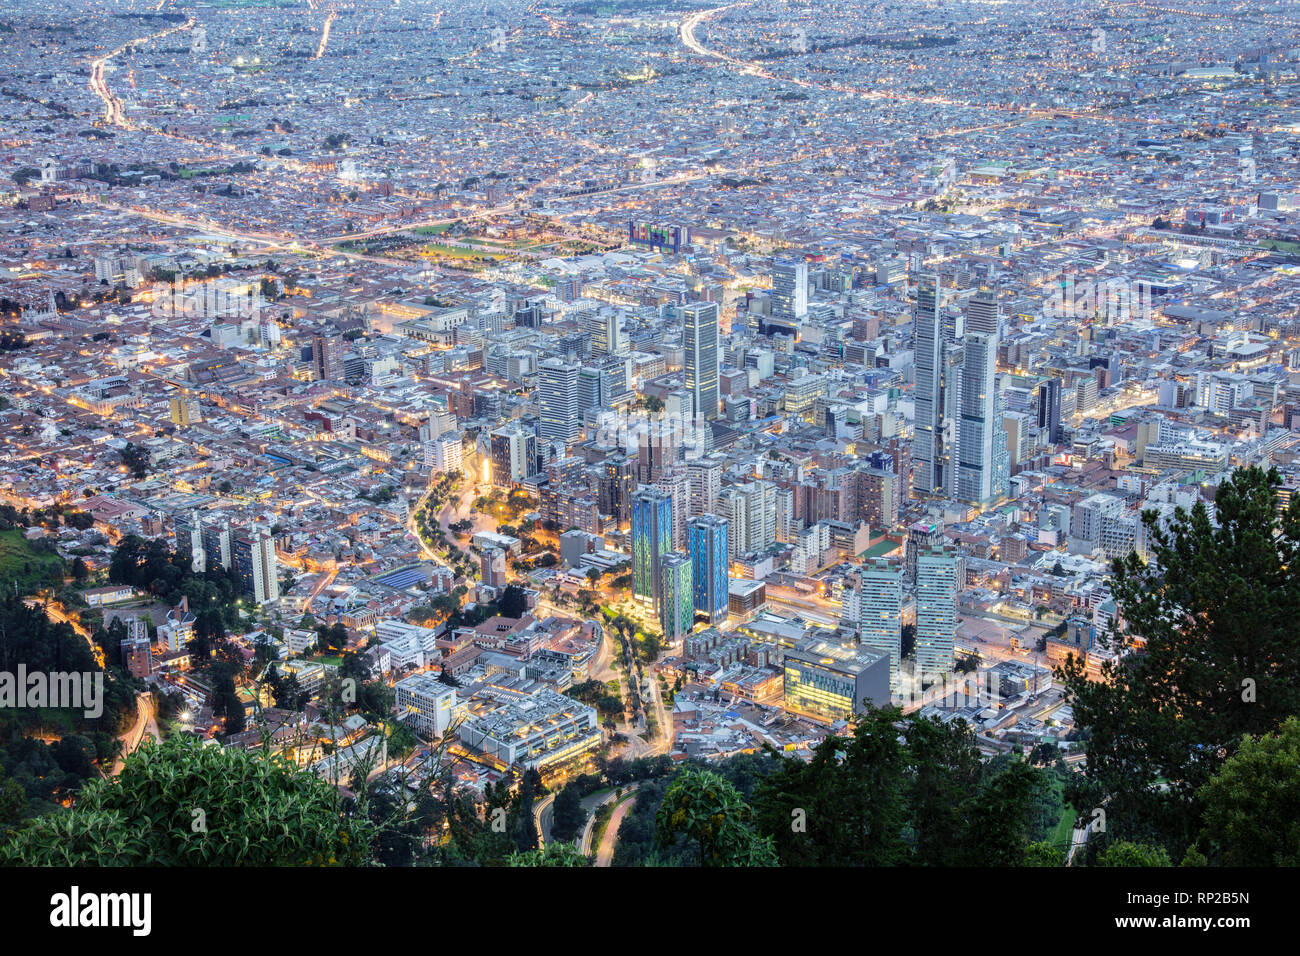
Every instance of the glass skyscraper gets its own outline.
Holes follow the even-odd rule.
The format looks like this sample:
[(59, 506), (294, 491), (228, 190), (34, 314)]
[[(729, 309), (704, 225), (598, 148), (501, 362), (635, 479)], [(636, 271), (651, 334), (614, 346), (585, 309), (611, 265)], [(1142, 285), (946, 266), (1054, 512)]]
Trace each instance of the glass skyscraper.
[(665, 637), (670, 640), (676, 640), (690, 633), (694, 625), (694, 608), (692, 598), (692, 561), (688, 556), (679, 552), (672, 552), (663, 556), (660, 562), (662, 575), (661, 590), (660, 622)]
[(650, 604), (657, 612), (660, 608), (662, 593), (662, 557), (672, 551), (672, 522), (671, 497), (655, 489), (642, 489), (633, 496), (631, 513), (633, 594), (636, 600)]
[(724, 518), (709, 513), (692, 519), (687, 526), (687, 550), (693, 566), (693, 608), (707, 616), (711, 623), (717, 623), (726, 618), (728, 611), (728, 548), (729, 522)]

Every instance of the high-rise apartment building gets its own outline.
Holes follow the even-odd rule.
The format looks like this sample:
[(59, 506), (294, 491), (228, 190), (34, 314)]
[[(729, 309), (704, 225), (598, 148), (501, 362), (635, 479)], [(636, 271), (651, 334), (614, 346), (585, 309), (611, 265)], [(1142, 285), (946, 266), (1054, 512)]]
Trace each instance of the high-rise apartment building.
[(236, 573), (239, 579), (242, 593), (251, 596), (258, 605), (279, 600), (278, 564), (274, 546), (274, 541), (266, 530), (261, 528), (253, 528), (236, 534), (233, 541), (233, 556)]

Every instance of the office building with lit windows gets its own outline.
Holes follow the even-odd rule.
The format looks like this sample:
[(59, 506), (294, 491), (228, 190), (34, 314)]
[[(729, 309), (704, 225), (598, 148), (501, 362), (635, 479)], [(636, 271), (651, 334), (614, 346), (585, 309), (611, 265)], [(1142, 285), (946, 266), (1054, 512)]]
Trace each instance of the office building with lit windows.
[(916, 667), (918, 675), (925, 679), (950, 674), (953, 670), (957, 615), (956, 602), (959, 586), (957, 578), (959, 562), (958, 556), (940, 551), (931, 551), (918, 555), (916, 581)]
[(889, 656), (870, 649), (855, 647), (814, 639), (806, 639), (786, 651), (784, 657), (784, 697), (787, 708), (829, 719), (846, 719), (856, 713), (863, 713), (867, 701), (877, 706), (885, 706), (890, 702)]
[(660, 611), (659, 617), (661, 628), (666, 639), (675, 641), (689, 634), (694, 627), (693, 575), (691, 558), (679, 552), (672, 552), (662, 557), (660, 564), (662, 577)]
[(719, 388), (719, 345), (718, 304), (710, 302), (697, 302), (682, 307), (684, 329), (683, 336), (685, 385), (691, 396), (693, 414), (710, 420), (718, 418)]
[(889, 656), (890, 688), (897, 688), (901, 654), (903, 587), (903, 567), (878, 560), (862, 569), (860, 587), (856, 593), (859, 600), (858, 615), (861, 643), (865, 647)]
[(631, 521), (633, 593), (634, 599), (659, 611), (662, 591), (662, 557), (672, 551), (672, 502), (670, 496), (656, 489), (644, 488), (633, 495)]
[(729, 524), (727, 519), (710, 514), (692, 518), (687, 525), (687, 551), (693, 566), (693, 609), (707, 616), (711, 623), (719, 623), (727, 617), (729, 605), (728, 548)]

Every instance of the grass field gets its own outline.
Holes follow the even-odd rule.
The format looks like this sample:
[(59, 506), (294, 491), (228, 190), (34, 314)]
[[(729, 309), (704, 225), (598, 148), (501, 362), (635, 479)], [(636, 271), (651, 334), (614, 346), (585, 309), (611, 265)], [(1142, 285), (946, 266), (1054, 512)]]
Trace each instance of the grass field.
[(37, 550), (32, 543), (25, 539), (20, 529), (0, 531), (0, 585), (11, 592), (15, 589), (22, 595), (26, 596), (45, 586), (58, 586), (62, 584), (64, 573), (64, 561), (56, 554)]
[[(1064, 852), (1068, 852), (1072, 839), (1073, 826), (1076, 816), (1075, 810), (1067, 803), (1064, 807), (1061, 817), (1052, 833), (1048, 839), (1055, 846), (1059, 848)], [(1058, 794), (1063, 799), (1064, 783), (1055, 777), (1052, 783)]]

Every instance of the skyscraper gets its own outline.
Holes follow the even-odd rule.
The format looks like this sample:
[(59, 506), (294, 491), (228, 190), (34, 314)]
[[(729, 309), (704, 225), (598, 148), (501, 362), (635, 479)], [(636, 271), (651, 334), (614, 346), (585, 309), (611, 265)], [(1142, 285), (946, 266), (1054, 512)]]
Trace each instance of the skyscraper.
[(537, 471), (537, 438), (521, 424), (515, 423), (492, 431), (489, 436), (491, 464), (490, 476), (493, 485), (507, 488)]
[(798, 323), (808, 312), (808, 269), (807, 262), (801, 259), (776, 259), (773, 265), (771, 304), (772, 319), (787, 323)]
[(692, 517), (715, 512), (721, 485), (721, 477), (724, 470), (725, 459), (708, 457), (692, 459), (686, 463), (690, 484), (689, 512)]
[(659, 617), (664, 636), (670, 640), (676, 640), (690, 633), (694, 625), (694, 609), (692, 595), (692, 561), (688, 556), (679, 552), (671, 552), (661, 557), (661, 599)]
[(654, 483), (655, 487), (669, 496), (672, 501), (672, 545), (675, 550), (680, 550), (686, 547), (686, 524), (688, 516), (690, 491), (689, 477), (685, 469), (678, 466), (663, 472)]
[(312, 358), (316, 379), (324, 381), (341, 381), (345, 378), (344, 365), (344, 340), (338, 335), (318, 335), (312, 339)]
[(684, 362), (686, 388), (691, 393), (693, 414), (709, 420), (717, 418), (719, 395), (718, 304), (711, 302), (690, 303), (682, 309), (684, 328), (683, 336), (685, 357)]
[(1000, 430), (996, 413), (996, 368), (997, 338), (995, 334), (968, 331), (964, 340), (964, 357), (960, 390), (956, 470), (954, 498), (979, 505), (994, 499), (995, 445), (995, 432)]
[(589, 312), (584, 315), (582, 324), (584, 329), (590, 336), (592, 356), (616, 355), (624, 351), (618, 311), (607, 307), (603, 307), (594, 312)]
[(233, 558), (242, 593), (251, 596), (258, 605), (279, 600), (278, 567), (273, 540), (268, 532), (261, 528), (253, 528), (235, 535), (233, 543)]
[(633, 593), (635, 599), (652, 607), (658, 613), (662, 596), (662, 556), (672, 551), (672, 502), (668, 495), (656, 489), (642, 488), (633, 496), (631, 521)]
[(538, 399), (540, 418), (539, 436), (543, 439), (571, 442), (579, 436), (581, 428), (578, 395), (578, 383), (579, 365), (569, 365), (559, 359), (551, 358), (539, 362)]
[(1038, 391), (1038, 427), (1047, 432), (1047, 442), (1054, 444), (1061, 440), (1061, 381), (1057, 378), (1048, 378), (1040, 384)]
[(729, 536), (729, 558), (741, 554), (764, 551), (776, 542), (777, 505), (775, 484), (765, 481), (754, 481), (728, 487), (722, 493), (720, 501), (730, 519)]
[(943, 340), (941, 323), (938, 278), (932, 275), (919, 277), (914, 320), (915, 413), (912, 460), (913, 466), (913, 490), (919, 496), (941, 495), (945, 487), (942, 463), (943, 407), (941, 389), (942, 382)]
[(207, 568), (215, 568), (230, 569), (232, 560), (232, 532), (228, 523), (214, 524), (202, 523), (202, 549), (205, 559)]
[(711, 623), (718, 624), (728, 615), (728, 550), (729, 522), (724, 518), (709, 513), (691, 519), (687, 527), (687, 551), (693, 564), (693, 608), (707, 616)]
[(956, 606), (958, 558), (941, 550), (918, 554), (916, 590), (917, 610), (916, 637), (916, 665), (918, 677), (932, 679), (952, 672), (957, 624)]
[(861, 644), (889, 656), (890, 683), (891, 689), (897, 687), (901, 649), (902, 621), (903, 567), (878, 560), (862, 569), (861, 576), (859, 615)]

